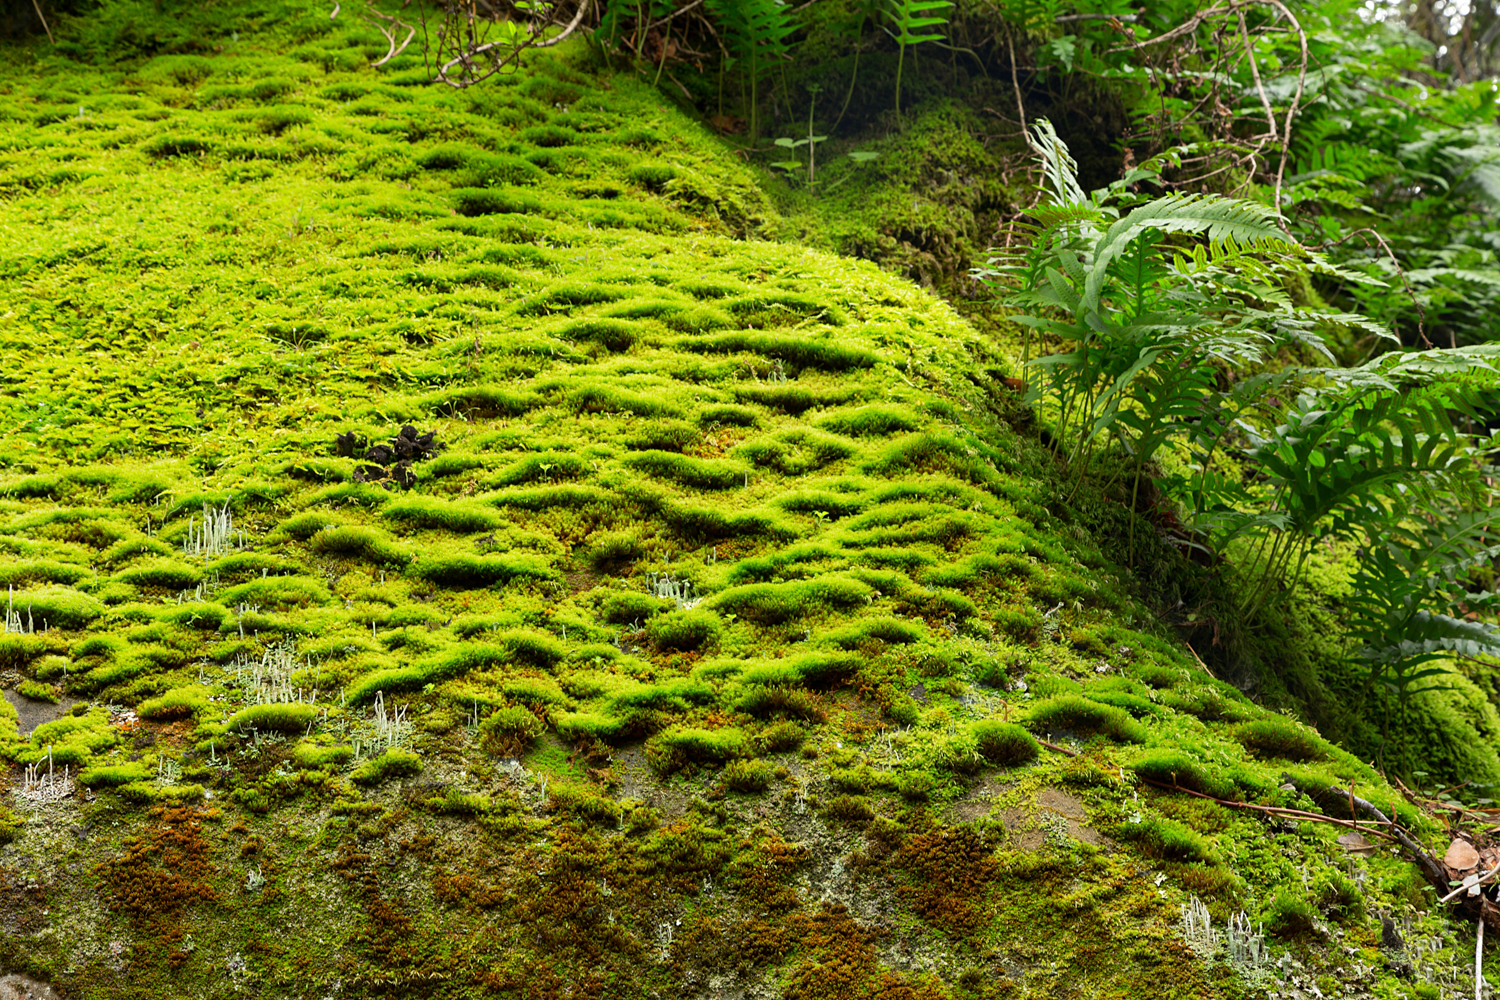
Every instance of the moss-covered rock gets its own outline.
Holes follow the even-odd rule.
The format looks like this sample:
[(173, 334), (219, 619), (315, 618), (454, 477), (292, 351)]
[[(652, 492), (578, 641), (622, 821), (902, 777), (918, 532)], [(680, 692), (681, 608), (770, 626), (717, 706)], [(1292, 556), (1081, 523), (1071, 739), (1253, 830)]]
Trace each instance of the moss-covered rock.
[[(0, 683), (87, 700), (21, 739), (18, 709), (0, 700), (0, 757), (14, 764), (0, 823), (0, 965), (54, 981), (65, 996), (386, 994), (650, 997), (703, 990), (800, 997), (1121, 996), (1247, 997), (1264, 990), (1263, 974), (1195, 958), (1179, 931), (1192, 896), (1206, 900), (1217, 927), (1242, 909), (1266, 923), (1293, 977), (1335, 974), (1348, 996), (1408, 989), (1372, 957), (1354, 981), (1345, 949), (1378, 949), (1377, 911), (1413, 914), (1408, 939), (1444, 942), (1410, 956), (1418, 978), (1452, 967), (1454, 949), (1401, 858), (1346, 854), (1333, 827), (1286, 828), (1187, 792), (1263, 807), (1336, 808), (1281, 789), (1283, 768), (1315, 797), (1340, 781), (1427, 832), (1368, 765), (1208, 675), (1112, 563), (997, 380), (1012, 370), (1001, 349), (904, 276), (774, 237), (794, 231), (744, 160), (634, 75), (598, 65), (583, 45), (535, 52), (516, 71), (464, 92), (429, 85), (415, 48), (375, 70), (363, 21), (289, 7), (190, 9), (167, 17), (114, 1), (65, 25), (58, 50), (14, 47), (0, 75), (0, 282), (6, 391), (0, 394), (0, 583), (8, 583)], [(838, 223), (817, 238), (944, 284), (1010, 194), (964, 109), (932, 104), (886, 144), (870, 184), (828, 201)], [(1432, 753), (1479, 774), (1493, 765), (1493, 710), (1479, 677), (1414, 699), (1418, 718), (1441, 720)], [(1337, 702), (1296, 663), (1285, 674), (1307, 705)], [(208, 506), (233, 523), (212, 543), (185, 524)], [(931, 163), (955, 174), (934, 202)]]

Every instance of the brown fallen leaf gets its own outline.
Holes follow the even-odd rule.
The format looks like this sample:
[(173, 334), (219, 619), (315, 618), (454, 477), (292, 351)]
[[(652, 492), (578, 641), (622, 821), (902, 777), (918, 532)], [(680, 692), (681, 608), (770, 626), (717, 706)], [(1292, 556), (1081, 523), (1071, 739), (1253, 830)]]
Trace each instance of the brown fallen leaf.
[(1454, 871), (1465, 871), (1476, 867), (1480, 859), (1479, 853), (1468, 841), (1461, 839), (1454, 839), (1450, 844), (1443, 858), (1443, 863)]
[(1369, 841), (1357, 832), (1351, 831), (1337, 838), (1337, 843), (1347, 851), (1352, 854), (1360, 856), (1367, 856), (1373, 854), (1379, 846)]

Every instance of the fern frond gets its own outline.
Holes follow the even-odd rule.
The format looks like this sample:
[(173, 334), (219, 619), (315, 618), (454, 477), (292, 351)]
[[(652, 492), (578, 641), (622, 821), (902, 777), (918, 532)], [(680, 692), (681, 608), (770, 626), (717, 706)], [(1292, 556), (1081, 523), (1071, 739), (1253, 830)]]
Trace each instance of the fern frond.
[(1288, 248), (1293, 246), (1276, 226), (1274, 213), (1267, 207), (1248, 202), (1227, 199), (1212, 195), (1182, 194), (1157, 199), (1135, 209), (1109, 227), (1094, 247), (1094, 267), (1083, 293), (1083, 307), (1090, 311), (1097, 311), (1109, 264), (1127, 250), (1131, 242), (1144, 231), (1155, 228), (1165, 233), (1188, 232), (1205, 234), (1211, 243), (1223, 243), (1237, 248), (1241, 245)]
[(1079, 227), (1093, 227), (1103, 220), (1102, 212), (1087, 205), (1070, 203), (1068, 204), (1040, 204), (1029, 210), (1027, 214), (1038, 221), (1048, 230), (1055, 230), (1070, 226)]
[(1050, 121), (1045, 118), (1037, 118), (1033, 125), (1037, 146), (1043, 157), (1043, 171), (1057, 205), (1086, 207), (1088, 203), (1077, 180), (1078, 166), (1064, 141), (1059, 137)]
[(1387, 377), (1427, 383), (1437, 376), (1473, 375), (1483, 373), (1492, 378), (1500, 374), (1496, 367), (1500, 364), (1500, 344), (1490, 344), (1416, 352), (1402, 352), (1377, 359), (1369, 366), (1381, 366)]
[(1500, 655), (1500, 636), (1493, 625), (1418, 610), (1400, 633), (1383, 637), (1386, 641), (1366, 644), (1360, 653), (1361, 657), (1376, 664), (1391, 667), (1399, 664), (1408, 666), (1447, 655), (1477, 656)]
[(1500, 287), (1500, 271), (1486, 271), (1469, 268), (1422, 268), (1406, 272), (1408, 280), (1415, 284), (1433, 284), (1444, 278), (1452, 278), (1462, 281), (1494, 287)]
[(773, 0), (708, 0), (708, 7), (720, 22), (727, 45), (734, 57), (739, 60), (749, 60), (753, 57), (775, 59), (786, 55), (788, 48), (785, 39), (798, 28), (791, 16), (792, 8)]

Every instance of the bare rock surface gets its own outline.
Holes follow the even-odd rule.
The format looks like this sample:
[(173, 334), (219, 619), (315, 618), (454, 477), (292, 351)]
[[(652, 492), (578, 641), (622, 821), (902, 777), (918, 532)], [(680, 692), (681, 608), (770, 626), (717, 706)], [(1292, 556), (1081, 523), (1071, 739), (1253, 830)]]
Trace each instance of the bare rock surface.
[(18, 974), (0, 975), (0, 1000), (61, 1000), (61, 995), (48, 985)]

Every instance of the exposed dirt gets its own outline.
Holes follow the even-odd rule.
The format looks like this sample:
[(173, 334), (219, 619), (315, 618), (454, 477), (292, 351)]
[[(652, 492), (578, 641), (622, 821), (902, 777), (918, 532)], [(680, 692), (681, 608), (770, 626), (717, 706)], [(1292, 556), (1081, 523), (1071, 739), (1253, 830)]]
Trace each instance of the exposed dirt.
[(64, 698), (57, 704), (29, 699), (12, 689), (0, 689), (0, 693), (16, 708), (19, 716), (19, 734), (27, 737), (40, 725), (64, 717), (76, 703), (76, 699)]
[(631, 747), (615, 751), (611, 770), (618, 783), (615, 793), (617, 799), (638, 799), (657, 812), (664, 818), (674, 818), (685, 814), (692, 795), (682, 787), (661, 782), (647, 764), (642, 747)]
[(949, 818), (951, 822), (971, 822), (989, 815), (996, 800), (1014, 787), (1014, 783), (995, 776), (989, 776), (979, 782), (967, 793), (949, 808)]
[(1044, 846), (1049, 834), (1062, 833), (1080, 842), (1100, 847), (1113, 843), (1097, 830), (1087, 825), (1087, 811), (1083, 802), (1069, 793), (1052, 788), (1043, 788), (1037, 794), (1034, 808), (1011, 807), (1000, 811), (1000, 817), (1013, 843), (1024, 850), (1037, 850)]

